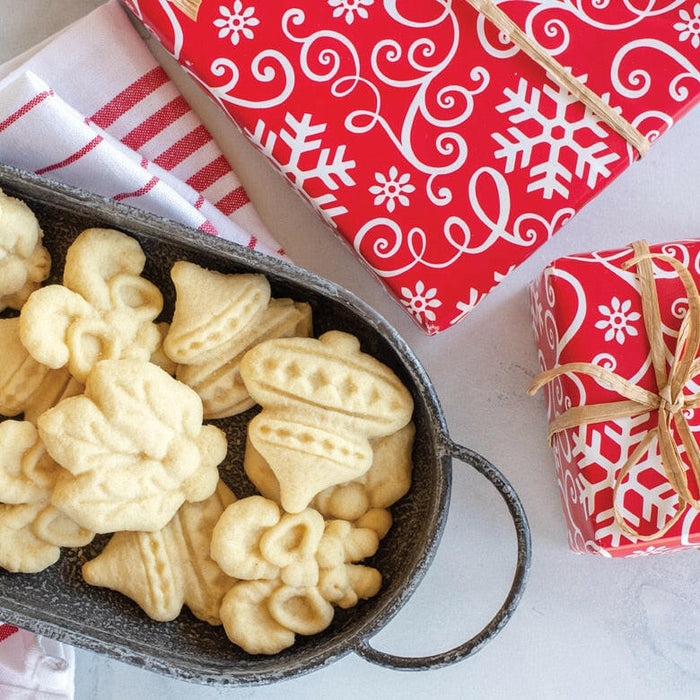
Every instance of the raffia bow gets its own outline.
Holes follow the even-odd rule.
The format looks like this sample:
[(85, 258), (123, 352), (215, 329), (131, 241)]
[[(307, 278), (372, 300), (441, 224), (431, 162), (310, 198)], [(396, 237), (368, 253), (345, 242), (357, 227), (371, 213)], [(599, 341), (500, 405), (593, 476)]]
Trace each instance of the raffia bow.
[[(613, 493), (613, 509), (615, 520), (625, 533), (642, 541), (657, 539), (665, 534), (681, 517), (687, 505), (700, 510), (700, 500), (694, 498), (689, 488), (686, 468), (681, 456), (681, 444), (684, 449), (696, 481), (700, 485), (700, 449), (683, 411), (700, 407), (700, 393), (690, 394), (685, 392), (686, 385), (700, 370), (700, 358), (696, 358), (700, 344), (700, 295), (691, 274), (681, 262), (671, 256), (651, 253), (645, 240), (632, 244), (634, 256), (621, 266), (624, 270), (636, 266), (640, 287), (643, 319), (651, 349), (651, 356), (658, 392), (648, 391), (616, 373), (594, 364), (578, 362), (568, 363), (539, 374), (527, 390), (531, 396), (549, 382), (564, 374), (585, 374), (625, 398), (619, 401), (570, 408), (549, 423), (548, 434), (550, 442), (554, 434), (575, 426), (630, 417), (652, 411), (658, 411), (658, 425), (647, 432), (620, 470), (615, 481)], [(658, 439), (663, 469), (670, 485), (679, 497), (675, 514), (656, 533), (641, 535), (625, 521), (618, 506), (618, 492), (624, 478), (646, 452), (654, 438)], [(651, 260), (664, 261), (675, 270), (685, 289), (688, 301), (688, 308), (680, 327), (673, 359), (668, 370), (658, 297)], [(680, 442), (679, 446), (674, 435), (674, 427)]]

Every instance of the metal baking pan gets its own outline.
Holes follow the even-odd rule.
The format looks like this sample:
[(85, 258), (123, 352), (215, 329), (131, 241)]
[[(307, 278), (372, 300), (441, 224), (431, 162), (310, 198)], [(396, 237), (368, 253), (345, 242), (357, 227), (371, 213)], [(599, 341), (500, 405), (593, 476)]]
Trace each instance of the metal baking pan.
[[(65, 251), (80, 230), (95, 226), (116, 228), (138, 239), (148, 257), (144, 275), (159, 286), (165, 297), (164, 319), (173, 312), (174, 290), (168, 271), (176, 260), (185, 259), (225, 273), (259, 271), (268, 277), (274, 296), (307, 301), (312, 305), (315, 335), (337, 328), (357, 335), (363, 349), (394, 369), (414, 396), (416, 429), (413, 480), (411, 491), (392, 508), (394, 525), (370, 563), (384, 575), (379, 595), (348, 610), (338, 609), (330, 628), (312, 637), (298, 637), (294, 646), (272, 657), (248, 655), (228, 641), (222, 627), (213, 627), (196, 619), (186, 608), (173, 623), (152, 622), (133, 601), (115, 592), (87, 585), (81, 578), (81, 565), (100, 551), (108, 539), (103, 535), (84, 548), (63, 550), (60, 561), (40, 574), (15, 574), (0, 570), (0, 619), (49, 637), (183, 680), (212, 684), (249, 685), (267, 683), (307, 673), (352, 652), (389, 668), (420, 670), (448, 665), (471, 655), (500, 630), (512, 614), (522, 594), (530, 561), (530, 533), (521, 501), (503, 475), (484, 458), (450, 439), (440, 404), (429, 378), (411, 349), (382, 317), (347, 290), (300, 268), (123, 205), (0, 164), (0, 189), (27, 202), (39, 219), (54, 264), (49, 282), (60, 281)], [(417, 587), (435, 555), (447, 516), (453, 457), (478, 471), (492, 483), (504, 500), (515, 525), (517, 560), (512, 586), (501, 608), (481, 631), (452, 650), (431, 656), (401, 657), (378, 651), (370, 645), (371, 637), (397, 613)], [(240, 498), (253, 493), (242, 467), (248, 414), (214, 422), (227, 432), (230, 452), (221, 468), (222, 477)]]

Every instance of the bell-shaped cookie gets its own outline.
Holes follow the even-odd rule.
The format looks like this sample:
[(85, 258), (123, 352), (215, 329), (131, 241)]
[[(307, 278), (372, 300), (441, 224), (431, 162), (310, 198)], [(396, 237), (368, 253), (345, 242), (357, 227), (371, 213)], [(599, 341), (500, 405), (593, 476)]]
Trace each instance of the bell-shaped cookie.
[(171, 275), (176, 291), (175, 309), (169, 332), (162, 346), (168, 357), (180, 364), (194, 364), (210, 361), (262, 316), (270, 300), (270, 286), (263, 274), (225, 274), (203, 268), (187, 261), (178, 261), (172, 266)]
[(176, 377), (194, 389), (202, 399), (205, 419), (215, 419), (236, 415), (252, 407), (256, 403), (251, 397), (240, 375), (240, 363), (245, 351), (269, 338), (307, 336), (312, 333), (311, 308), (308, 304), (295, 302), (290, 299), (271, 299), (260, 319), (250, 328), (231, 341), (219, 355), (210, 361), (199, 364), (178, 365)]
[(217, 491), (203, 502), (184, 504), (165, 528), (156, 532), (117, 532), (99, 556), (83, 565), (83, 577), (89, 584), (117, 590), (133, 600), (154, 620), (169, 621), (177, 618), (184, 604), (188, 606), (195, 616), (213, 625), (221, 624), (219, 610), (223, 597), (235, 582), (222, 571), (209, 555), (209, 544), (213, 528), (226, 507), (235, 500), (235, 495), (220, 481)]

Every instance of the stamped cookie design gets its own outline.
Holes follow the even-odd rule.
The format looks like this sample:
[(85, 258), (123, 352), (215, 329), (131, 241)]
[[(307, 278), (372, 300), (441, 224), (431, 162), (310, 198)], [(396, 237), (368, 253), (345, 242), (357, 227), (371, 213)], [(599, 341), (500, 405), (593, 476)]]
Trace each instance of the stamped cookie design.
[(331, 486), (358, 478), (370, 468), (374, 456), (369, 439), (390, 435), (409, 423), (413, 409), (413, 398), (392, 370), (371, 356), (362, 352), (357, 337), (338, 331), (329, 331), (318, 339), (300, 338), (272, 340), (259, 344), (247, 353), (241, 363), (241, 375), (250, 394), (264, 409), (249, 423), (248, 434), (250, 442), (272, 470), (279, 484), (281, 506), (288, 512), (298, 512), (306, 508), (316, 494)]

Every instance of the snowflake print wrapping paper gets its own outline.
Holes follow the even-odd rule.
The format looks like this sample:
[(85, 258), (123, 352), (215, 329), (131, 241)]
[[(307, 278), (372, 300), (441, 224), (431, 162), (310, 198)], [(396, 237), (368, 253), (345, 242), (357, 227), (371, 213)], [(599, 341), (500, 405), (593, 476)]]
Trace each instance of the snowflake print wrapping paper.
[[(356, 253), (430, 335), (442, 331), (466, 316), (483, 296), (636, 159), (637, 153), (464, 0), (145, 0), (124, 1), (194, 76), (266, 156)], [(652, 142), (699, 99), (700, 91), (699, 10), (698, 0), (500, 0), (497, 7)]]
[[(647, 411), (634, 416), (568, 428), (553, 435), (552, 446), (571, 549), (608, 556), (638, 556), (700, 546), (700, 511), (689, 504), (679, 509), (678, 495), (670, 485), (660, 458), (658, 439), (652, 439), (649, 450), (633, 459), (633, 453), (648, 433), (658, 425), (658, 411)], [(530, 288), (530, 303), (541, 370), (549, 370), (571, 362), (590, 363), (606, 369), (655, 394), (659, 393), (642, 308), (637, 269), (623, 270), (623, 264), (634, 256), (630, 247), (620, 250), (562, 257), (550, 264)], [(652, 266), (658, 296), (663, 343), (668, 367), (674, 359), (679, 329), (688, 309), (688, 297), (678, 275), (664, 262), (653, 261)], [(620, 401), (624, 398), (589, 376), (563, 374), (543, 387), (550, 422), (570, 408)], [(696, 285), (700, 285), (700, 240), (650, 246), (651, 253), (672, 256), (690, 271)], [(627, 534), (615, 520), (613, 506), (614, 485), (620, 471), (631, 457), (634, 465), (619, 487), (617, 501), (620, 515), (631, 528), (649, 541)], [(696, 500), (700, 493), (675, 425), (672, 436), (680, 448), (690, 491)], [(682, 410), (696, 444), (700, 439), (700, 409)], [(692, 376), (682, 391), (686, 397), (700, 392), (700, 375)], [(656, 536), (680, 509), (680, 515), (666, 533)]]

